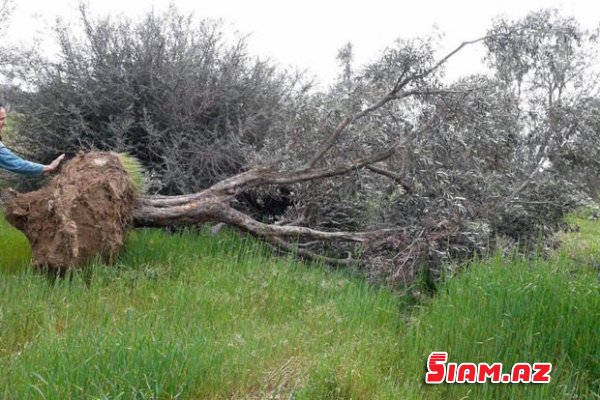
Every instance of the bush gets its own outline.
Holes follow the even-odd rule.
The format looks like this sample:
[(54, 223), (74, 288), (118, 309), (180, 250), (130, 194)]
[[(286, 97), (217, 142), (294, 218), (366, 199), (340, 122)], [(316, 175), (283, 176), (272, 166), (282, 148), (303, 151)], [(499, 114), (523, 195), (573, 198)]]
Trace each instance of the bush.
[(252, 57), (247, 52), (244, 37), (233, 44), (225, 40), (221, 24), (210, 20), (197, 21), (172, 9), (161, 15), (150, 13), (136, 23), (124, 17), (95, 19), (90, 17), (86, 8), (82, 7), (80, 20), (82, 32), (60, 23), (54, 29), (60, 49), (58, 61), (52, 62), (38, 55), (30, 55), (25, 62), (13, 70), (33, 88), (15, 107), (28, 117), (17, 127), (20, 146), (28, 149), (28, 156), (41, 160), (50, 160), (59, 152), (74, 152), (93, 149), (126, 152), (141, 160), (150, 176), (150, 191), (165, 194), (179, 194), (197, 191), (219, 180), (241, 171), (263, 145), (264, 138), (273, 131), (286, 129), (287, 114), (292, 113), (306, 90), (299, 75), (282, 72), (269, 62)]

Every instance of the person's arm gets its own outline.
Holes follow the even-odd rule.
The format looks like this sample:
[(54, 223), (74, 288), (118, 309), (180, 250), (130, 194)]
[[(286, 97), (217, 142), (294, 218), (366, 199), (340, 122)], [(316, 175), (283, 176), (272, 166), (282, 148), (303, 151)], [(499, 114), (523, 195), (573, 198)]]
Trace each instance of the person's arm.
[(44, 165), (28, 161), (21, 158), (4, 146), (0, 147), (0, 168), (2, 168), (12, 172), (30, 176), (41, 176), (44, 172)]
[(56, 170), (65, 155), (63, 154), (58, 157), (49, 165), (44, 165), (28, 161), (21, 158), (4, 146), (0, 144), (0, 167), (9, 171), (25, 175), (34, 176), (41, 176), (39, 175), (50, 173)]

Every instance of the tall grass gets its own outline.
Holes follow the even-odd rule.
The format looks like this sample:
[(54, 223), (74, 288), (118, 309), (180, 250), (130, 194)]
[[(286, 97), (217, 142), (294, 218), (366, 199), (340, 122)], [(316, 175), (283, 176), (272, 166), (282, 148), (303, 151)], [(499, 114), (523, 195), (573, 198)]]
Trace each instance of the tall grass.
[[(578, 264), (563, 255), (549, 262), (538, 259), (515, 258), (509, 262), (501, 257), (470, 265), (467, 272), (446, 283), (437, 297), (415, 314), (413, 324), (400, 344), (401, 358), (406, 361), (402, 376), (407, 385), (407, 398), (441, 399), (596, 399), (600, 394), (600, 285), (598, 281), (598, 271)], [(510, 372), (510, 366), (517, 362), (552, 362), (551, 384), (491, 384), (471, 385), (461, 384), (426, 386), (422, 384), (424, 362), (431, 351), (448, 351), (449, 362), (502, 362), (506, 372)]]
[(218, 237), (188, 233), (173, 236), (153, 229), (130, 234), (125, 252), (116, 268), (93, 265), (88, 272), (54, 282), (28, 269), (2, 276), (0, 283), (1, 316), (0, 321), (0, 397), (8, 399), (46, 398), (53, 399), (248, 398), (285, 398), (311, 383), (311, 375), (331, 372), (344, 378), (356, 398), (393, 397), (395, 380), (393, 352), (401, 330), (401, 301), (390, 291), (374, 288), (346, 274), (331, 273), (318, 266), (309, 267), (290, 260), (272, 258), (264, 247), (249, 238), (227, 233)]
[(31, 262), (31, 248), (24, 234), (13, 228), (5, 222), (3, 214), (0, 211), (0, 280), (3, 279), (5, 274), (17, 273), (23, 271)]
[[(53, 281), (29, 268), (29, 249), (24, 237), (0, 222), (0, 391), (1, 399), (289, 399), (598, 399), (600, 371), (600, 296), (597, 271), (564, 255), (550, 261), (496, 258), (473, 263), (465, 272), (443, 284), (437, 295), (415, 308), (391, 290), (373, 287), (348, 273), (329, 271), (321, 265), (306, 265), (293, 260), (272, 257), (266, 248), (251, 238), (227, 231), (215, 237), (207, 233), (168, 234), (157, 230), (140, 230), (129, 234), (125, 251), (115, 266), (95, 265), (68, 278)], [(424, 385), (425, 361), (431, 351), (447, 351), (451, 361), (513, 363), (517, 361), (553, 363), (552, 382), (547, 385)]]
[(562, 242), (562, 251), (566, 252), (570, 257), (583, 264), (591, 264), (600, 269), (600, 220), (594, 219), (590, 219), (590, 214), (584, 211), (577, 214), (569, 215), (566, 221), (576, 228), (577, 230), (561, 234), (560, 238)]
[(147, 189), (147, 184), (145, 174), (145, 170), (142, 164), (138, 159), (131, 155), (127, 153), (118, 153), (118, 157), (123, 167), (127, 172), (129, 178), (133, 188), (137, 195), (142, 195), (146, 193)]

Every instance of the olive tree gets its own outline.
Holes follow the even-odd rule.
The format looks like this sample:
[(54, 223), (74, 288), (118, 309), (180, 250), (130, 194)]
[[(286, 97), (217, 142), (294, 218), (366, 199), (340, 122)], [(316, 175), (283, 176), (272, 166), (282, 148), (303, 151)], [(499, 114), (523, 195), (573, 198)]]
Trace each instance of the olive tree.
[[(439, 274), (442, 263), (489, 250), (497, 236), (527, 243), (560, 227), (563, 213), (575, 204), (581, 180), (576, 171), (582, 164), (592, 168), (597, 159), (597, 119), (592, 107), (597, 101), (585, 67), (593, 62), (592, 55), (582, 43), (592, 43), (595, 37), (578, 29), (573, 20), (543, 11), (516, 22), (498, 21), (484, 37), (461, 44), (447, 54), (439, 54), (436, 37), (398, 40), (369, 65), (354, 66), (351, 44), (339, 51), (340, 76), (327, 91), (314, 91), (303, 79), (247, 55), (242, 41), (232, 46), (223, 41), (218, 25), (206, 20), (198, 25), (173, 10), (162, 16), (151, 14), (139, 24), (123, 19), (91, 19), (82, 8), (83, 38), (78, 38), (64, 25), (57, 28), (62, 58), (53, 62), (31, 56), (29, 64), (16, 68), (35, 88), (19, 106), (24, 115), (21, 136), (33, 155), (82, 148), (131, 152), (141, 160), (154, 180), (153, 192), (138, 198), (133, 220), (139, 226), (168, 226), (211, 221), (233, 225), (264, 239), (276, 248), (339, 265), (362, 265), (373, 278), (396, 285), (416, 280), (420, 265), (427, 265), (428, 275)], [(464, 46), (486, 44), (496, 76), (474, 75), (448, 83), (444, 78), (444, 67)]]

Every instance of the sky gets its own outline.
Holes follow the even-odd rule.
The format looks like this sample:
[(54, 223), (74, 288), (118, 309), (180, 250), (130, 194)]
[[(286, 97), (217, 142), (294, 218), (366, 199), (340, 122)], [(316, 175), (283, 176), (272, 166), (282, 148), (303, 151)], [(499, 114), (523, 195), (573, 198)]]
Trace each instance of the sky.
[[(516, 18), (526, 15), (528, 11), (544, 8), (557, 8), (567, 15), (575, 16), (584, 27), (596, 27), (600, 20), (600, 3), (590, 0), (502, 0), (437, 0), (362, 0), (307, 0), (301, 1), (267, 0), (87, 0), (93, 14), (124, 14), (133, 18), (138, 17), (153, 8), (160, 11), (172, 4), (184, 12), (192, 12), (199, 17), (222, 19), (227, 30), (248, 35), (249, 50), (254, 54), (271, 59), (285, 67), (302, 70), (315, 77), (323, 86), (331, 83), (339, 71), (336, 59), (337, 50), (350, 41), (354, 47), (356, 64), (360, 65), (375, 59), (386, 47), (391, 46), (396, 38), (408, 38), (426, 35), (436, 31), (444, 34), (440, 47), (442, 52), (449, 51), (464, 41), (484, 36), (494, 17), (501, 16)], [(79, 0), (13, 0), (14, 10), (3, 38), (12, 43), (31, 44), (35, 38), (41, 38), (58, 17), (69, 22), (76, 17)], [(483, 71), (481, 46), (474, 46), (452, 59), (447, 68), (449, 78)]]

